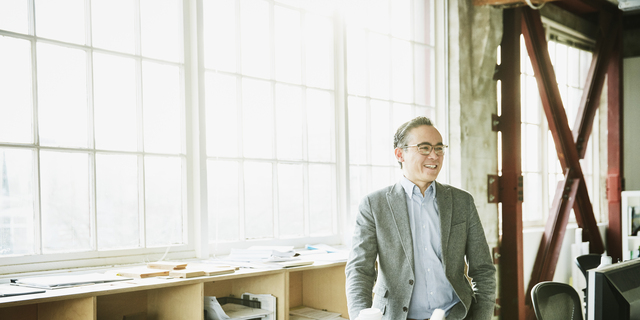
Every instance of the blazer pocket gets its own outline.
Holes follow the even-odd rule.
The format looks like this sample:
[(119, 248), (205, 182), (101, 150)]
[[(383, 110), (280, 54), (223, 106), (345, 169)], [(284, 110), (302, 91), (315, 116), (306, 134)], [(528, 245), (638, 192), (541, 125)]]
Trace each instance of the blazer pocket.
[(384, 286), (380, 285), (375, 287), (374, 288), (374, 296), (373, 303), (372, 307), (377, 308), (381, 310), (383, 314), (385, 313), (387, 302), (388, 304), (389, 290)]

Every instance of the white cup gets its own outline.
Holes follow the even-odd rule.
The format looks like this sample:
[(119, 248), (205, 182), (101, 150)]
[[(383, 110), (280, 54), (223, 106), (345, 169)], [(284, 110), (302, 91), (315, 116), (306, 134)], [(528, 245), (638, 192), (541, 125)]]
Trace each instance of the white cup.
[(359, 314), (356, 320), (381, 320), (382, 318), (382, 313), (380, 309), (376, 308), (368, 308), (366, 309), (362, 309)]

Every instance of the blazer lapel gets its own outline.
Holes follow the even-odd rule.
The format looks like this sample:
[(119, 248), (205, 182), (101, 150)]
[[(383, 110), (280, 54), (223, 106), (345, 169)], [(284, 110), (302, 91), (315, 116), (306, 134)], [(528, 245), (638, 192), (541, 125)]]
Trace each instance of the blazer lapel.
[[(441, 184), (434, 181), (436, 188), (436, 199), (438, 207), (440, 218), (441, 237), (441, 241), (443, 256), (443, 260), (446, 260), (448, 249), (450, 231), (452, 220), (452, 199), (451, 190)], [(446, 261), (443, 261), (445, 264), (446, 266)]]
[(406, 195), (401, 183), (398, 182), (392, 189), (391, 191), (386, 194), (387, 200), (392, 217), (395, 224), (398, 235), (405, 254), (409, 259), (410, 265), (413, 271), (414, 266), (413, 245), (407, 205)]

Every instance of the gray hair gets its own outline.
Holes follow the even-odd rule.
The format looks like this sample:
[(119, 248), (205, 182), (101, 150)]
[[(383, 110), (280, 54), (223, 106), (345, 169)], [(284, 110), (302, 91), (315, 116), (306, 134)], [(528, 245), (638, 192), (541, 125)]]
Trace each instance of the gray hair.
[[(419, 116), (401, 125), (397, 130), (394, 136), (394, 148), (402, 148), (407, 145), (408, 135), (407, 133), (413, 129), (424, 125), (433, 126), (433, 124), (429, 118), (423, 116)], [(402, 169), (402, 164), (399, 160), (398, 162)]]

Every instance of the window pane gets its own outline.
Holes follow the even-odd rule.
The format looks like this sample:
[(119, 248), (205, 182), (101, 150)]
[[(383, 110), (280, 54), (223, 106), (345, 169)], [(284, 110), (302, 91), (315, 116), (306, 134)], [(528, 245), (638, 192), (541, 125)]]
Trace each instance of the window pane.
[(163, 157), (145, 156), (145, 191), (146, 235), (147, 247), (160, 246), (183, 243), (183, 210), (182, 197), (183, 193), (182, 180), (182, 160), (177, 157)]
[(91, 0), (91, 18), (92, 44), (96, 47), (133, 54), (135, 51), (135, 31), (134, 6), (135, 2), (128, 0)]
[(367, 28), (374, 31), (378, 33), (388, 34), (390, 29), (389, 12), (390, 11), (389, 0), (377, 0), (375, 1), (367, 2), (367, 5), (365, 7), (367, 15)]
[(389, 38), (377, 34), (369, 33), (369, 49), (368, 53), (369, 67), (369, 85), (371, 97), (382, 99), (390, 99), (390, 94), (389, 90), (391, 77), (390, 70), (390, 43)]
[[(542, 184), (541, 175), (538, 173), (530, 173), (523, 174), (524, 190), (524, 201), (527, 205), (522, 205), (523, 215), (523, 220), (528, 221), (539, 221), (544, 218), (546, 212), (548, 212), (548, 208), (543, 208), (542, 203), (543, 203), (542, 194)], [(551, 198), (553, 200), (553, 194)], [(555, 188), (553, 190), (555, 193)]]
[(42, 237), (43, 253), (74, 252), (91, 250), (91, 223), (89, 181), (89, 155), (85, 153), (79, 153), (44, 151), (40, 151), (41, 214), (42, 218)]
[(429, 45), (433, 45), (434, 41), (434, 30), (433, 5), (434, 1), (413, 0), (413, 6), (414, 20), (413, 31), (415, 35), (414, 37), (415, 41), (425, 44)]
[(20, 0), (4, 0), (0, 2), (0, 29), (26, 34), (28, 31), (28, 1)]
[(333, 138), (334, 117), (333, 96), (328, 92), (308, 89), (307, 92), (307, 124), (308, 130), (307, 134), (308, 146), (308, 155), (310, 161), (331, 161), (334, 159), (332, 138)]
[(300, 13), (297, 11), (277, 6), (275, 8), (275, 48), (276, 70), (276, 80), (281, 81), (299, 84), (301, 79), (301, 28)]
[(350, 212), (354, 213), (358, 211), (359, 204), (363, 197), (371, 191), (370, 184), (371, 186), (371, 180), (370, 167), (366, 166), (351, 166), (349, 171), (350, 175), (349, 179), (350, 183)]
[(252, 158), (271, 158), (273, 154), (273, 100), (270, 82), (247, 79), (243, 79), (242, 99), (243, 105), (243, 136), (244, 156)]
[(389, 167), (377, 167), (373, 166), (371, 174), (372, 185), (371, 190), (378, 190), (380, 189), (396, 183), (400, 176), (394, 175), (395, 171)]
[(183, 62), (182, 19), (182, 2), (179, 0), (140, 0), (141, 30), (141, 43), (143, 56), (178, 62)]
[(238, 143), (239, 131), (236, 89), (236, 77), (207, 72), (205, 75), (205, 83), (207, 130), (207, 154), (210, 156), (222, 155), (230, 157), (234, 157), (238, 156)]
[(105, 149), (127, 151), (137, 151), (137, 108), (136, 77), (135, 64), (133, 59), (94, 53), (94, 102), (95, 140), (97, 149)]
[[(278, 197), (279, 208), (278, 212), (279, 230), (279, 236), (300, 236), (304, 235), (304, 201), (303, 166), (299, 164), (278, 164)], [(326, 185), (327, 189), (331, 189), (331, 185)]]
[(567, 65), (563, 67), (567, 69), (567, 85), (575, 87), (580, 87), (584, 84), (579, 82), (580, 74), (580, 58), (579, 51), (577, 48), (569, 47), (567, 49), (568, 58)]
[(145, 152), (177, 153), (181, 152), (181, 142), (182, 102), (180, 71), (178, 67), (164, 64), (160, 64), (149, 62), (143, 62), (143, 86), (144, 148)]
[(270, 78), (271, 63), (270, 54), (270, 45), (269, 6), (266, 1), (256, 0), (243, 0), (241, 3), (241, 31), (242, 39), (241, 43), (242, 47), (241, 55), (242, 57), (242, 72), (247, 75), (265, 78)]
[[(32, 92), (31, 63), (30, 42), (23, 40), (0, 36), (0, 142), (33, 143), (32, 106)], [(3, 18), (2, 9), (2, 5), (0, 5), (0, 24)], [(23, 1), (13, 1), (17, 3)]]
[(332, 233), (332, 222), (336, 212), (334, 205), (334, 185), (333, 178), (334, 174), (332, 165), (309, 165), (309, 166), (309, 196), (310, 220), (309, 222), (311, 235), (324, 235)]
[(393, 145), (392, 137), (394, 133), (391, 133), (392, 129), (390, 127), (390, 109), (388, 102), (373, 100), (371, 102), (371, 130), (369, 136), (371, 140), (371, 163), (378, 165), (392, 165)]
[(555, 60), (553, 64), (555, 73), (556, 75), (556, 79), (559, 85), (567, 84), (567, 80), (568, 78), (566, 66), (568, 62), (567, 52), (568, 48), (565, 44), (556, 43), (555, 54)]
[(302, 89), (298, 87), (276, 84), (276, 126), (278, 159), (302, 159), (303, 135), (302, 96)]
[(208, 161), (208, 193), (209, 215), (209, 223), (210, 229), (209, 238), (209, 242), (238, 240), (240, 235), (239, 225), (240, 207), (239, 166), (237, 162), (225, 161)]
[(414, 48), (414, 57), (415, 65), (413, 69), (413, 73), (415, 86), (415, 103), (421, 105), (426, 105), (431, 106), (435, 105), (435, 82), (434, 69), (432, 69), (433, 63), (433, 56), (431, 48), (424, 46), (416, 45)]
[(404, 39), (409, 40), (411, 39), (411, 34), (412, 30), (411, 25), (412, 20), (411, 17), (412, 13), (411, 8), (413, 0), (392, 0), (391, 3), (391, 31), (393, 36)]
[(246, 233), (244, 238), (248, 239), (273, 238), (273, 229), (274, 225), (273, 212), (273, 203), (272, 164), (261, 162), (245, 162), (244, 167), (244, 183), (245, 205), (245, 222), (244, 222)]
[(0, 148), (0, 256), (34, 254), (34, 231), (35, 227), (34, 220), (35, 215), (34, 210), (35, 189), (34, 158), (34, 150), (24, 149)]
[(331, 89), (333, 85), (333, 28), (331, 20), (325, 17), (307, 14), (305, 19), (306, 55), (306, 84), (310, 86)]
[(540, 166), (541, 162), (540, 152), (541, 148), (540, 139), (540, 127), (536, 125), (524, 124), (522, 126), (522, 149), (523, 154), (522, 159), (522, 165), (523, 171), (530, 172), (540, 172), (541, 168)]
[(354, 97), (350, 96), (348, 99), (349, 112), (348, 116), (349, 122), (349, 162), (352, 164), (367, 164), (367, 152), (368, 148), (367, 143), (367, 124), (368, 120), (366, 106), (366, 100), (363, 98)]
[(348, 93), (352, 95), (358, 95), (363, 96), (367, 94), (367, 58), (365, 33), (363, 29), (347, 26), (347, 73)]
[(120, 155), (96, 154), (96, 185), (98, 245), (99, 250), (109, 249), (132, 248), (140, 247), (139, 223), (138, 180), (138, 157), (133, 155)]
[(40, 143), (44, 145), (55, 146), (88, 147), (87, 85), (86, 62), (86, 55), (84, 51), (46, 44), (38, 42), (38, 111)]
[(36, 34), (39, 37), (49, 38), (62, 41), (80, 44), (85, 44), (85, 0), (40, 0), (35, 2)]
[(541, 108), (540, 95), (535, 77), (528, 75), (521, 75), (521, 83), (523, 83), (525, 87), (521, 92), (521, 108), (525, 108), (523, 109), (521, 114), (523, 122), (534, 124), (541, 124), (541, 117), (542, 113)]
[(234, 72), (236, 69), (236, 18), (235, 1), (231, 0), (203, 0), (203, 16), (208, 18), (203, 20), (204, 36), (204, 50), (205, 54), (204, 59), (206, 68)]
[(392, 78), (393, 98), (395, 101), (406, 102), (413, 102), (413, 85), (414, 87), (413, 78), (413, 60), (411, 44), (406, 41), (402, 41), (394, 39), (392, 49)]

